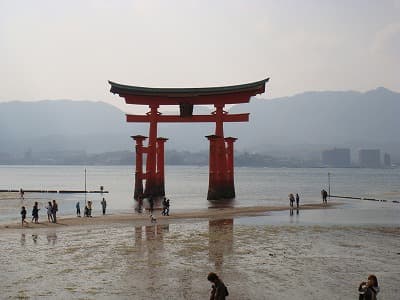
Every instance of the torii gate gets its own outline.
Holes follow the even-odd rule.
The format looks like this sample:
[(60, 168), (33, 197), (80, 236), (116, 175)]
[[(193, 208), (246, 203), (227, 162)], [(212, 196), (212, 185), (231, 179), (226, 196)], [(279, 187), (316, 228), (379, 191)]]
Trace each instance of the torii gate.
[[(134, 198), (151, 196), (156, 197), (165, 196), (164, 173), (164, 143), (168, 140), (157, 136), (157, 124), (164, 122), (216, 122), (215, 133), (206, 137), (210, 141), (208, 201), (235, 197), (234, 178), (234, 157), (233, 144), (237, 138), (229, 137), (224, 137), (223, 122), (247, 122), (249, 118), (249, 113), (237, 114), (229, 114), (223, 109), (226, 104), (248, 103), (251, 97), (265, 92), (265, 86), (269, 78), (260, 81), (244, 84), (231, 86), (200, 88), (153, 88), (123, 85), (109, 81), (112, 93), (117, 94), (125, 99), (126, 104), (148, 105), (150, 110), (144, 115), (126, 115), (127, 122), (140, 122), (149, 123), (149, 138), (147, 148), (142, 143), (148, 138), (140, 135), (132, 136), (136, 143), (136, 165)], [(214, 105), (215, 109), (210, 115), (193, 115), (193, 105)], [(163, 115), (157, 110), (162, 105), (180, 105), (180, 115)], [(147, 154), (146, 161), (146, 172), (143, 172), (143, 154)], [(143, 191), (143, 181), (145, 181), (145, 187)]]

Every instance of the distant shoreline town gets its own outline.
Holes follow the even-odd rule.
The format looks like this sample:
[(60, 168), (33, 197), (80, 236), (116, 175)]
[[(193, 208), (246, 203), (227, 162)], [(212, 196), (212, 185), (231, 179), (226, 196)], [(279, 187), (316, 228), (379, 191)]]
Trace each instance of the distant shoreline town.
[[(380, 149), (363, 149), (359, 150), (357, 159), (352, 159), (350, 149), (348, 148), (335, 148), (321, 151), (320, 158), (314, 158), (304, 159), (296, 157), (279, 157), (260, 153), (238, 152), (235, 158), (235, 166), (240, 167), (278, 167), (301, 168), (321, 168), (325, 167), (338, 168), (394, 168), (400, 165), (396, 162), (392, 162), (390, 154), (386, 153), (381, 154)], [(0, 165), (134, 165), (135, 152), (130, 151), (118, 151), (90, 154), (85, 151), (59, 151), (37, 152), (30, 150), (20, 156), (12, 155), (8, 153), (0, 153)], [(165, 152), (166, 165), (174, 165), (183, 166), (188, 165), (207, 166), (209, 158), (207, 151), (194, 152), (173, 150)]]

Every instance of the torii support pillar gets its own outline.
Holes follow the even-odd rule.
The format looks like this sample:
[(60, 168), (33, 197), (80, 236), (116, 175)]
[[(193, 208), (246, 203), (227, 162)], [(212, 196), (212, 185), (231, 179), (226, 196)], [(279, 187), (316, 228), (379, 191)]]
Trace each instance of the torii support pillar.
[(161, 196), (157, 194), (159, 189), (157, 186), (157, 117), (159, 114), (158, 110), (159, 104), (149, 104), (150, 110), (147, 114), (149, 117), (150, 122), (149, 131), (149, 138), (147, 150), (146, 165), (146, 177), (145, 175), (146, 180), (144, 193), (144, 197), (148, 197), (152, 196), (154, 197)]
[(158, 138), (157, 139), (157, 177), (157, 195), (161, 196), (165, 196), (165, 184), (164, 163), (164, 146), (165, 142), (169, 139), (160, 137)]
[[(207, 197), (208, 200), (231, 199), (235, 197), (235, 192), (233, 174), (233, 146), (234, 138), (229, 138), (225, 139), (222, 137), (215, 135), (206, 136), (210, 142), (209, 165), (209, 185)], [(225, 140), (228, 144), (228, 148), (225, 147)]]
[(224, 139), (227, 145), (226, 146), (226, 163), (227, 167), (226, 178), (226, 192), (230, 199), (235, 197), (234, 174), (234, 148), (233, 144), (237, 139), (238, 138), (228, 137)]
[(144, 151), (143, 142), (147, 137), (140, 135), (134, 135), (136, 136), (132, 136), (132, 138), (136, 143), (135, 149), (136, 151), (136, 158), (135, 167), (136, 165), (135, 180), (134, 199), (136, 200), (143, 195), (143, 181), (144, 177), (143, 170), (143, 155)]

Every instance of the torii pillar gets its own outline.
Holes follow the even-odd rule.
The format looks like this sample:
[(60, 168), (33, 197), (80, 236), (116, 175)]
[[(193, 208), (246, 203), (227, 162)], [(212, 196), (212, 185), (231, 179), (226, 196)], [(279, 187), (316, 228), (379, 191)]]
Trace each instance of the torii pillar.
[(134, 199), (138, 199), (139, 197), (143, 195), (143, 181), (144, 177), (143, 170), (143, 154), (145, 153), (143, 145), (143, 141), (148, 138), (147, 137), (140, 135), (134, 135), (136, 136), (131, 136), (132, 138), (136, 143), (135, 149), (136, 154), (135, 169), (136, 167), (135, 176), (135, 184), (134, 195)]
[(156, 155), (157, 159), (157, 171), (156, 176), (157, 186), (158, 188), (157, 195), (165, 196), (165, 187), (164, 156), (164, 146), (165, 142), (169, 139), (161, 137), (160, 137), (158, 138), (157, 139), (157, 151)]

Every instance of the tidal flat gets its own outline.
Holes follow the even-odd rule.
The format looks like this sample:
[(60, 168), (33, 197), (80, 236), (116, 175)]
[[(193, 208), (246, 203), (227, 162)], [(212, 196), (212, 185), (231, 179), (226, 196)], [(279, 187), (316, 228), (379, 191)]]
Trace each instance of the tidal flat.
[(317, 225), (298, 225), (242, 224), (239, 217), (203, 220), (183, 219), (154, 224), (147, 222), (96, 224), (83, 226), (2, 230), (0, 234), (1, 257), (0, 290), (2, 299), (208, 299), (210, 285), (206, 279), (208, 272), (213, 271), (220, 275), (228, 287), (230, 294), (229, 299), (356, 299), (358, 283), (371, 273), (377, 274), (381, 288), (380, 299), (396, 299), (400, 292), (400, 230), (399, 226)]

